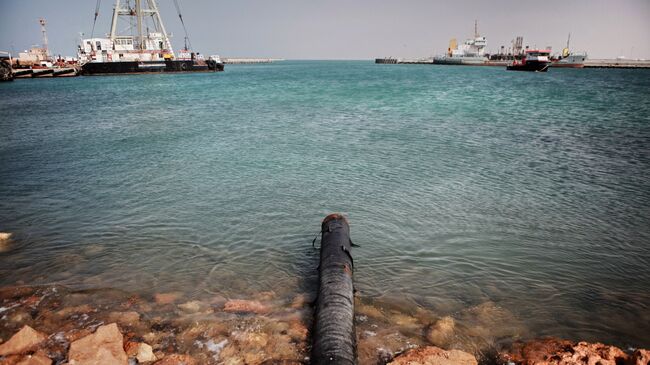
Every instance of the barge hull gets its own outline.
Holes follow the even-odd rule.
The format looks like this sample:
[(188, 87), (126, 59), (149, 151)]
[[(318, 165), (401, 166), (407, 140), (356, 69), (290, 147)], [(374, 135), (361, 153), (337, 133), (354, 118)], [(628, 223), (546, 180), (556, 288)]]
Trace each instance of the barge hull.
[(158, 61), (136, 62), (138, 61), (118, 62), (88, 62), (82, 66), (82, 75), (96, 75), (119, 74), (142, 73), (181, 72), (215, 72), (224, 70), (224, 65), (210, 60), (201, 63), (197, 63), (191, 60), (169, 60), (162, 62)]

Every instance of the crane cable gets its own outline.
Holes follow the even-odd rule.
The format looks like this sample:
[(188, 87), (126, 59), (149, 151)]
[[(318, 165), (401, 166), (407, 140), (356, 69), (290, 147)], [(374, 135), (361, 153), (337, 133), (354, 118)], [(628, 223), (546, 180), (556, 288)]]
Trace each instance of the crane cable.
[(94, 35), (94, 31), (96, 23), (97, 18), (98, 18), (100, 6), (101, 4), (101, 0), (97, 0), (96, 5), (95, 13), (94, 14), (94, 19), (91, 33), (91, 37), (92, 39)]
[(185, 47), (187, 51), (188, 49), (187, 45), (189, 44), (189, 49), (192, 49), (191, 43), (189, 37), (186, 27), (183, 20), (178, 0), (174, 0), (174, 4), (175, 6), (180, 20), (185, 34), (185, 38), (186, 42)]

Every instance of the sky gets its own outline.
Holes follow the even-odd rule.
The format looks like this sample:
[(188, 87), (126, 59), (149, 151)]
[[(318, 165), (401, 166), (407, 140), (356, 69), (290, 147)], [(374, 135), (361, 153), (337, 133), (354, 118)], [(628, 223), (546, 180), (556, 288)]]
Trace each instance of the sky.
[[(516, 36), (524, 36), (524, 45), (535, 47), (551, 46), (559, 52), (565, 45), (570, 32), (572, 51), (587, 51), (590, 58), (614, 58), (619, 56), (650, 59), (650, 0), (548, 0), (544, 1), (512, 0), (291, 0), (178, 0), (194, 50), (206, 54), (218, 54), (224, 57), (248, 57), (296, 59), (370, 59), (378, 57), (422, 58), (444, 53), (451, 38), (457, 38), (459, 42), (473, 35), (474, 21), (478, 19), (479, 33), (487, 37), (488, 51), (496, 52), (501, 45), (508, 47)], [(80, 32), (90, 36), (97, 0), (0, 0), (0, 49), (17, 53), (41, 42), (38, 17), (46, 18), (50, 49), (54, 54), (75, 55)], [(172, 43), (177, 50), (183, 45), (184, 33), (172, 0), (157, 0), (167, 29), (173, 34)], [(102, 0), (95, 35), (103, 35), (108, 32), (114, 0)]]

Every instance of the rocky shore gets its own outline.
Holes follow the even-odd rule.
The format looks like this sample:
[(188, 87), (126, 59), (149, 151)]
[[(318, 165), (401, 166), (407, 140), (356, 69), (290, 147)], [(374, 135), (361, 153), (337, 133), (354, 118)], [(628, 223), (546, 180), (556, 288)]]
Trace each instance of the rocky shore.
[[(22, 365), (61, 364), (79, 365), (88, 364), (296, 364), (309, 362), (309, 330), (313, 314), (308, 295), (297, 295), (289, 300), (278, 298), (271, 292), (263, 292), (249, 298), (228, 298), (218, 295), (202, 298), (187, 298), (180, 292), (158, 293), (148, 297), (112, 289), (78, 291), (61, 286), (36, 287), (16, 286), (0, 288), (0, 364)], [(440, 316), (420, 308), (403, 312), (398, 305), (378, 304), (368, 300), (358, 299), (355, 306), (359, 364), (406, 364), (459, 365), (493, 364), (516, 365), (565, 365), (574, 364), (597, 365), (649, 365), (650, 353), (643, 349), (625, 350), (597, 343), (574, 342), (556, 339), (522, 340), (529, 337), (522, 323), (509, 313), (490, 301), (450, 316)]]

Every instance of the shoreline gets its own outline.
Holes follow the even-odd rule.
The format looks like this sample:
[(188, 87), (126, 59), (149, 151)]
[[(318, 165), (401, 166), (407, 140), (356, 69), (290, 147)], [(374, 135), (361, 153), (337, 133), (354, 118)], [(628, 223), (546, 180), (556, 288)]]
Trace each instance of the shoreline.
[[(61, 285), (0, 287), (0, 363), (16, 364), (31, 355), (45, 357), (53, 364), (64, 364), (79, 355), (74, 351), (76, 341), (90, 341), (101, 332), (112, 331), (113, 335), (133, 363), (177, 364), (250, 364), (275, 363), (294, 364), (309, 363), (310, 335), (313, 313), (309, 298), (304, 294), (298, 294), (290, 301), (277, 298), (274, 292), (262, 292), (247, 298), (226, 298), (218, 294), (201, 300), (184, 298), (180, 292), (157, 293), (152, 296), (144, 296), (115, 289), (98, 289), (76, 290)], [(524, 324), (495, 303), (486, 302), (453, 316), (439, 316), (423, 309), (404, 314), (396, 308), (384, 308), (361, 298), (355, 299), (358, 364), (408, 363), (431, 363), (436, 356), (449, 357), (448, 351), (464, 353), (456, 363), (466, 364), (469, 358), (480, 364), (533, 364), (554, 356), (560, 360), (577, 353), (600, 357), (602, 365), (612, 360), (612, 365), (637, 364), (637, 357), (649, 355), (644, 349), (635, 356), (633, 350), (599, 344), (547, 338), (535, 339), (526, 334)], [(38, 344), (14, 353), (6, 353), (17, 333), (27, 333), (41, 339)]]

